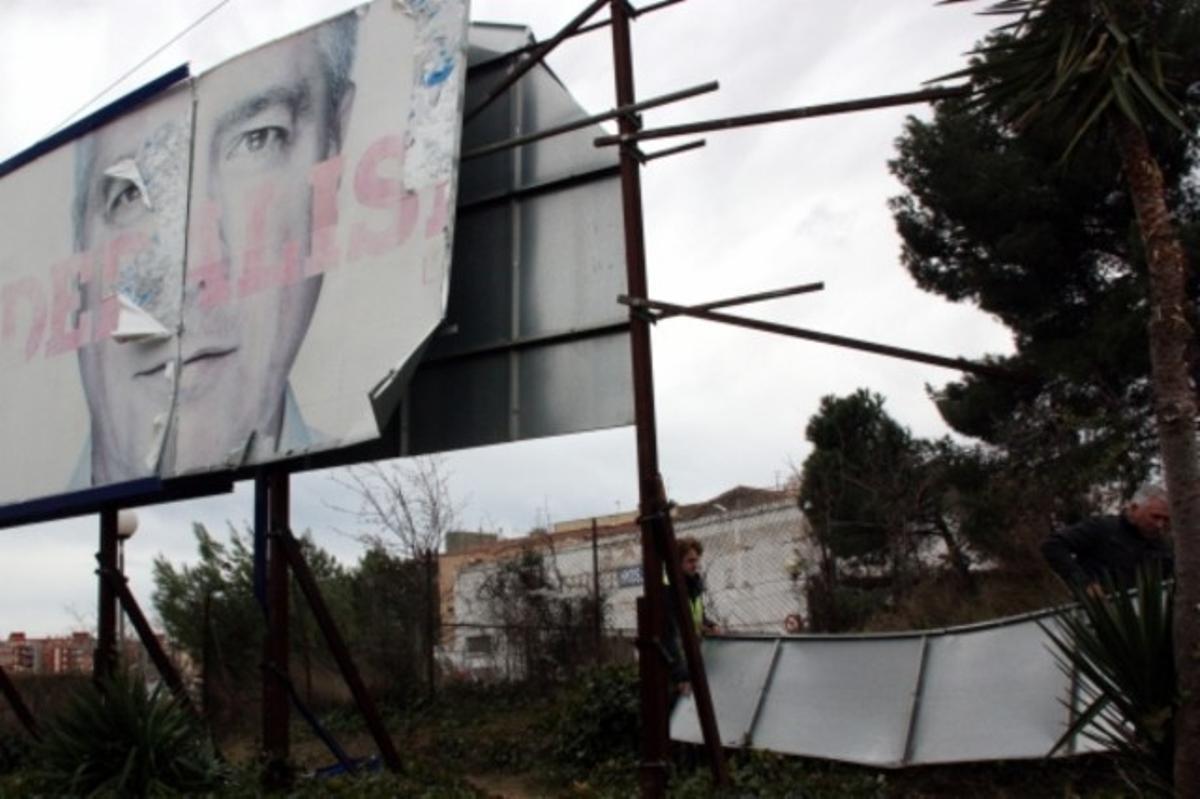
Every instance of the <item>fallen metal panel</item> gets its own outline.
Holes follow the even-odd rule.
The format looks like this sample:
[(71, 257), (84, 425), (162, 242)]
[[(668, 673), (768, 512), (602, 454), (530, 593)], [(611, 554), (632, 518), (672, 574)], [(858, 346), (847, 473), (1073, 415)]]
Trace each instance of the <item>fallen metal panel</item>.
[[(765, 674), (770, 670), (775, 649), (758, 641), (742, 641), (730, 640), (717, 647), (705, 646), (704, 655), (707, 677), (711, 686), (721, 686), (721, 691), (713, 690), (713, 701), (723, 744), (727, 746), (742, 746), (752, 724)], [(695, 743), (703, 743), (695, 703), (691, 700), (682, 703), (672, 719), (672, 736), (677, 738), (694, 730), (694, 737), (682, 738)], [(720, 656), (711, 656), (714, 651), (720, 651)]]
[(775, 751), (794, 752), (867, 764), (892, 764), (902, 761), (911, 705), (911, 695), (920, 664), (920, 638), (895, 640), (785, 641), (757, 728), (752, 733), (750, 745)]
[[(1041, 613), (959, 628), (887, 635), (713, 638), (705, 641), (704, 652), (720, 726), (727, 746), (739, 742), (755, 748), (882, 767), (1045, 757), (1068, 727), (1072, 697), (1070, 676), (1060, 668), (1041, 624), (1055, 624), (1056, 612)], [(690, 699), (676, 706), (670, 731), (675, 740), (697, 743), (702, 739)], [(745, 710), (758, 701), (761, 665), (778, 646), (778, 661), (766, 687), (757, 721)], [(1082, 736), (1059, 754), (1098, 752), (1103, 748)]]
[(1060, 671), (1046, 647), (1051, 643), (1035, 622), (1025, 622), (1009, 627), (932, 639), (929, 663), (916, 738), (913, 760), (920, 763), (933, 763), (996, 759), (1039, 758), (1045, 756), (1067, 725), (1068, 712), (1062, 701), (1069, 696), (1069, 678)]

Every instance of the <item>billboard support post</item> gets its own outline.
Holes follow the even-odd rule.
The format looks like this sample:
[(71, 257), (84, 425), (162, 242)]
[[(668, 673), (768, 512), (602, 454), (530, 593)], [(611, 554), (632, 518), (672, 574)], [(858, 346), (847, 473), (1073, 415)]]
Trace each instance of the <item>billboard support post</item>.
[(110, 590), (119, 601), (121, 608), (129, 619), (160, 675), (184, 708), (198, 716), (199, 714), (192, 703), (179, 673), (162, 647), (135, 598), (128, 586), (127, 579), (120, 570), (105, 568), (102, 561), (98, 570), (102, 583), (107, 583)]
[(106, 572), (115, 572), (118, 567), (118, 509), (114, 506), (107, 506), (99, 512), (99, 550), (96, 555), (98, 562), (98, 588), (97, 641), (93, 662), (93, 677), (97, 682), (112, 678), (116, 665), (116, 636), (117, 600), (115, 588), (105, 576)]
[[(395, 774), (402, 770), (401, 761), (371, 697), (367, 690), (321, 594), (317, 583), (303, 556), (297, 541), (286, 526), (272, 528), (270, 545), (272, 553), (279, 553), (284, 564), (283, 580), (286, 584), (286, 567), (290, 566), (300, 588), (313, 612), (314, 617), (325, 638), (330, 651), (336, 661), (386, 765)], [(270, 616), (274, 616), (274, 604)]]
[(426, 550), (424, 558), (426, 599), (426, 631), (424, 652), (426, 659), (426, 674), (428, 685), (428, 696), (431, 701), (436, 698), (437, 688), (436, 647), (439, 635), (440, 619), (439, 562), (437, 554), (431, 546)]
[[(693, 684), (704, 687), (695, 694), (703, 726), (715, 782), (729, 784), (694, 628), (681, 601), (684, 595), (666, 498), (659, 473), (649, 323), (643, 314), (630, 310), (630, 341), (633, 374), (643, 572), (643, 592), (638, 615), (639, 665), (642, 723), (640, 782), (642, 797), (665, 796), (669, 730), (666, 662), (658, 654), (665, 627), (665, 594), (661, 586), (664, 564), (675, 590), (672, 594)], [(623, 142), (620, 148), (620, 162), (627, 283), (631, 298), (646, 298), (647, 287), (639, 159), (635, 144)], [(610, 7), (617, 107), (636, 104), (628, 5), (624, 0), (612, 0)], [(618, 129), (623, 136), (635, 133), (639, 126), (635, 116), (625, 114), (618, 119)]]
[(15, 715), (29, 734), (36, 740), (41, 740), (39, 729), (35, 719), (19, 692), (6, 671), (0, 666), (0, 690), (4, 695)]
[[(289, 474), (284, 471), (271, 471), (255, 479), (266, 484), (255, 494), (266, 497), (266, 521), (269, 532), (266, 536), (266, 566), (267, 628), (264, 643), (263, 680), (263, 747), (267, 762), (263, 779), (268, 788), (284, 787), (290, 781), (289, 752), (289, 709), (287, 688), (289, 631), (288, 626), (289, 599), (287, 565), (279, 533), (289, 528)], [(256, 513), (256, 522), (264, 515)]]

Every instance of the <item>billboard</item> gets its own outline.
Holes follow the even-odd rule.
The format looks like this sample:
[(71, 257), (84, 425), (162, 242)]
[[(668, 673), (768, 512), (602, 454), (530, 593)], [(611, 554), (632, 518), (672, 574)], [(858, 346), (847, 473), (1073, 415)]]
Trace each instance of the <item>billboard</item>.
[(0, 178), (0, 369), (5, 385), (0, 423), (0, 505), (154, 477), (164, 479), (218, 472), (347, 447), (376, 439), (400, 402), (398, 385), (445, 314), (457, 187), (456, 167), (465, 78), (466, 0), (375, 1), (169, 86), (48, 151), (13, 160)]

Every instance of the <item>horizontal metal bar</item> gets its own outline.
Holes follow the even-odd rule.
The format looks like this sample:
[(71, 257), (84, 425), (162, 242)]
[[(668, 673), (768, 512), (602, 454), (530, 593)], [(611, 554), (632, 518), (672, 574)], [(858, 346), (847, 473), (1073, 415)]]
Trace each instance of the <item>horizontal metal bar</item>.
[(1006, 369), (981, 364), (961, 358), (954, 358), (883, 344), (774, 323), (702, 310), (648, 299), (644, 300), (631, 300), (626, 303), (635, 308), (639, 307), (668, 312), (674, 315), (683, 315), (781, 335), (813, 341), (931, 365), (963, 372), (1017, 381), (1027, 381), (1031, 378)]
[(627, 114), (661, 106), (717, 90), (719, 86), (718, 81), (711, 81), (703, 84), (617, 108), (539, 131), (482, 146), (468, 151), (461, 155), (460, 160), (467, 161), (580, 129)]
[(508, 341), (503, 341), (445, 355), (424, 358), (421, 363), (422, 368), (438, 366), (448, 363), (484, 357), (495, 354), (531, 349), (627, 332), (630, 324), (627, 320), (615, 323), (538, 336), (534, 336)]
[(969, 88), (962, 86), (922, 90), (908, 93), (879, 96), (847, 101), (689, 123), (631, 133), (602, 136), (595, 139), (594, 144), (598, 147), (682, 135), (688, 135), (772, 123), (797, 120), (911, 104), (969, 95)]
[(482, 210), (506, 203), (564, 190), (601, 181), (619, 176), (619, 166), (615, 164), (602, 168), (555, 179), (510, 190), (506, 190), (458, 204), (457, 211), (459, 216)]
[[(541, 42), (534, 42), (522, 47), (509, 51), (490, 59), (471, 65), (470, 71), (485, 69), (497, 63), (509, 60), (534, 51), (541, 46)], [(634, 18), (683, 2), (685, 0), (661, 0), (660, 2), (652, 3), (643, 7), (632, 9)], [(583, 34), (611, 26), (611, 19), (605, 19), (600, 21), (588, 24), (580, 27), (566, 36), (564, 40)]]
[(656, 159), (677, 154), (706, 146), (706, 140), (700, 139), (688, 143), (647, 154), (642, 154), (639, 159), (644, 164)]
[(542, 61), (554, 49), (580, 27), (604, 5), (611, 0), (594, 0), (589, 5), (566, 25), (553, 37), (540, 45), (524, 59), (516, 61), (509, 69), (507, 75), (473, 108), (464, 114), (463, 121), (464, 125), (474, 119), (493, 102), (508, 91), (517, 81)]
[(155, 478), (144, 478), (122, 483), (94, 487), (8, 505), (0, 508), (0, 529), (98, 513), (102, 509), (114, 506), (130, 508), (233, 492), (233, 478), (230, 474), (215, 473), (170, 479), (166, 481)]
[[(824, 282), (815, 282), (781, 289), (738, 296), (730, 298), (686, 306), (690, 310), (714, 310), (720, 308), (771, 300), (806, 293), (824, 290)], [(656, 319), (663, 319), (679, 315), (678, 313), (664, 311), (657, 314)], [(620, 304), (631, 305), (630, 298), (626, 295), (619, 295), (617, 300)]]

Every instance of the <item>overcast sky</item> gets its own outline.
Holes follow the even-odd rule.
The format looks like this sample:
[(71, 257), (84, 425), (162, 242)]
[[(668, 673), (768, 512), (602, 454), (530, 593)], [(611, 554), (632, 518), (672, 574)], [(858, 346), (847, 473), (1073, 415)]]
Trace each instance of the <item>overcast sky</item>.
[[(953, 305), (918, 291), (899, 261), (900, 247), (885, 201), (901, 189), (885, 168), (905, 116), (929, 111), (912, 107), (711, 134), (704, 149), (650, 163), (643, 180), (651, 297), (684, 304), (820, 280), (826, 291), (739, 310), (774, 321), (945, 354), (973, 357), (1011, 350), (1009, 331), (975, 308)], [(975, 5), (935, 8), (932, 0), (692, 0), (641, 18), (635, 26), (634, 48), (638, 94), (651, 97), (717, 78), (720, 92), (647, 113), (649, 126), (905, 91), (962, 65), (962, 55), (988, 28)], [(673, 500), (697, 502), (738, 484), (768, 486), (784, 480), (808, 452), (802, 430), (822, 397), (865, 387), (885, 395), (889, 412), (920, 436), (947, 432), (924, 388), (955, 377), (945, 370), (678, 318), (655, 326), (654, 349), (661, 467)], [(0, 161), (45, 136), (135, 64), (216, 5), (216, 0), (4, 0), (0, 13)], [(540, 522), (605, 514), (636, 507), (636, 466), (632, 428), (453, 453), (447, 459), (464, 526), (518, 534)], [(0, 636), (14, 629), (48, 635), (94, 623), (96, 520), (88, 518), (0, 531)], [(289, 0), (285, 4), (229, 0), (192, 32), (106, 93), (91, 111), (185, 60), (198, 70), (353, 5), (343, 0)], [(141, 510), (141, 528), (127, 547), (127, 569), (144, 609), (151, 610), (151, 563), (158, 554), (180, 563), (194, 558), (193, 520), (222, 530), (227, 521), (240, 526), (253, 515), (249, 484), (232, 495)], [(593, 113), (614, 105), (609, 33), (596, 32), (563, 44), (550, 59), (551, 66), (583, 105)], [(333, 529), (353, 526), (327, 506), (348, 501), (325, 472), (294, 477), (293, 523), (348, 563), (357, 559), (358, 544)], [(585, 4), (551, 0), (473, 0), (472, 20), (528, 24), (539, 38), (549, 38)]]

